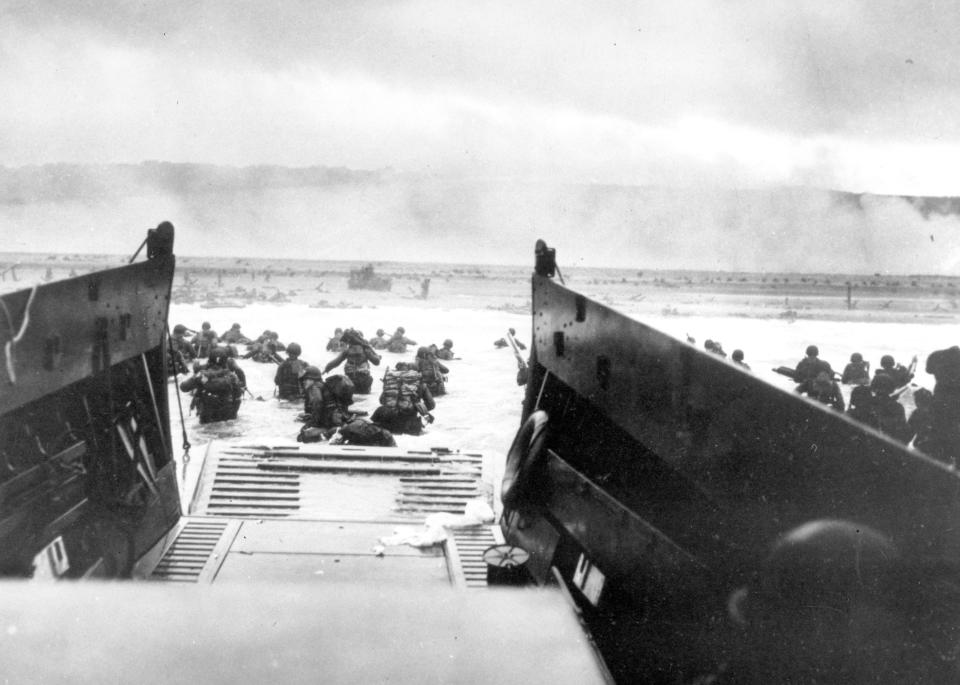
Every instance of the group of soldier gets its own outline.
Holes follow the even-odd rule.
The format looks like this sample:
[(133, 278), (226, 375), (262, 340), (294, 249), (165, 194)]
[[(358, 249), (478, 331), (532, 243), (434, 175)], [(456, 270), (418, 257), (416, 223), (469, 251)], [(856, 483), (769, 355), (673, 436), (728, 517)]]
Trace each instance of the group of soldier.
[[(221, 337), (217, 335), (208, 322), (203, 322), (200, 331), (190, 331), (185, 325), (177, 324), (173, 329), (169, 346), (171, 367), (174, 373), (187, 373), (188, 365), (192, 365), (193, 375), (184, 380), (179, 386), (181, 390), (192, 393), (191, 409), (195, 409), (202, 423), (235, 419), (246, 390), (246, 374), (236, 360), (238, 354), (236, 344), (248, 340), (240, 333), (238, 323)], [(205, 358), (206, 364), (200, 363)]]
[[(431, 424), (437, 397), (446, 394), (446, 380), (450, 369), (439, 360), (453, 359), (452, 340), (445, 340), (442, 349), (434, 345), (419, 347), (412, 361), (400, 361), (384, 372), (378, 406), (368, 421), (362, 413), (349, 410), (354, 394), (369, 395), (374, 381), (371, 366), (379, 366), (382, 358), (378, 350), (401, 354), (406, 353), (408, 345), (417, 345), (416, 341), (407, 337), (404, 327), (398, 327), (392, 336), (387, 337), (382, 329), (378, 329), (376, 336), (368, 340), (356, 329), (336, 329), (326, 348), (336, 355), (322, 368), (305, 364), (300, 372), (300, 395), (294, 394), (293, 369), (286, 373), (290, 394), (282, 399), (304, 399), (304, 426), (297, 439), (306, 442), (325, 440), (358, 444), (394, 445), (393, 433), (420, 435), (425, 421)], [(328, 375), (343, 363), (343, 374)]]
[[(416, 345), (400, 326), (390, 338), (380, 328), (375, 337), (368, 340), (356, 329), (337, 329), (326, 348), (335, 355), (322, 369), (301, 359), (302, 348), (298, 343), (280, 344), (277, 332), (267, 330), (254, 341), (243, 335), (237, 323), (221, 337), (205, 321), (200, 331), (192, 331), (180, 324), (174, 327), (170, 340), (170, 349), (174, 370), (184, 373), (192, 362), (194, 374), (180, 384), (180, 390), (193, 393), (193, 404), (201, 423), (235, 419), (246, 388), (245, 374), (237, 362), (237, 344), (247, 344), (242, 358), (277, 365), (274, 379), (277, 399), (304, 402), (303, 427), (297, 440), (308, 442), (324, 440), (357, 444), (395, 445), (394, 433), (420, 435), (426, 423), (433, 423), (437, 397), (446, 394), (448, 367), (440, 361), (454, 359), (452, 340), (445, 340), (442, 347), (432, 345), (419, 347), (412, 361), (398, 361), (383, 374), (379, 406), (367, 420), (365, 412), (350, 410), (354, 395), (369, 395), (373, 385), (373, 366), (379, 366), (383, 358), (377, 350), (403, 354), (409, 345)], [(342, 373), (331, 375), (342, 364)]]
[[(793, 377), (797, 383), (796, 391), (846, 414), (852, 418), (872, 427), (905, 444), (910, 444), (928, 455), (954, 465), (960, 458), (960, 346), (933, 352), (927, 358), (926, 371), (935, 377), (935, 389), (917, 388), (912, 391), (915, 408), (908, 417), (904, 405), (898, 400), (911, 386), (916, 365), (916, 357), (909, 367), (899, 364), (891, 354), (882, 355), (878, 369), (870, 376), (870, 363), (859, 353), (853, 353), (841, 374), (836, 374), (829, 363), (819, 357), (817, 345), (810, 345), (806, 350), (806, 355), (796, 366)], [(848, 406), (844, 402), (840, 384), (852, 386)]]
[[(705, 350), (726, 359), (727, 355), (723, 349), (722, 344), (718, 341), (707, 339), (704, 344)], [(734, 349), (731, 355), (731, 359), (734, 364), (743, 368), (749, 371), (750, 367), (744, 360), (744, 352), (740, 349)], [(688, 341), (692, 342), (692, 338), (688, 337)]]

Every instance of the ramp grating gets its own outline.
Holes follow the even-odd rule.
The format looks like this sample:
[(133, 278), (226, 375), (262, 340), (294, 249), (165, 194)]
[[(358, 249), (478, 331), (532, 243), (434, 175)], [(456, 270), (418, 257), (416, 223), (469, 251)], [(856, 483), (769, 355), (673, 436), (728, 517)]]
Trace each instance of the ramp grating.
[(448, 556), (454, 566), (453, 575), (456, 580), (467, 588), (487, 588), (487, 569), (482, 557), (483, 552), (488, 548), (504, 541), (499, 527), (483, 525), (466, 528), (458, 528), (451, 531), (452, 535), (447, 542)]
[(154, 580), (181, 582), (197, 582), (221, 539), (228, 525), (227, 521), (205, 520), (189, 520), (174, 540), (148, 578)]
[(295, 516), (300, 510), (301, 489), (300, 474), (288, 472), (271, 472), (260, 469), (258, 460), (248, 456), (222, 456), (217, 460), (215, 473), (205, 502), (204, 513), (211, 516), (273, 518)]

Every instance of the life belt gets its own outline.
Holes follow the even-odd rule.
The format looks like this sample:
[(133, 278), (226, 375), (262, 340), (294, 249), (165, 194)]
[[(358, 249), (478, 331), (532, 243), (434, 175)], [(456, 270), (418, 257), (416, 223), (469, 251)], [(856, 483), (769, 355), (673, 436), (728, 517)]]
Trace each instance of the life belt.
[(504, 475), (501, 491), (501, 500), (506, 507), (515, 508), (523, 499), (529, 489), (532, 472), (542, 460), (548, 424), (548, 414), (542, 410), (537, 410), (530, 415), (517, 432), (506, 458)]

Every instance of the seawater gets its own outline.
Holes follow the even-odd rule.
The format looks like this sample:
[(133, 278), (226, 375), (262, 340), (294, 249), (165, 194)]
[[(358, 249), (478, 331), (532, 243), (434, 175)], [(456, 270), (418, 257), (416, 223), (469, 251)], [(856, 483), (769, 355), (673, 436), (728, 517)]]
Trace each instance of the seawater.
[[(321, 368), (335, 356), (324, 349), (335, 328), (359, 328), (369, 339), (379, 327), (390, 333), (403, 325), (408, 336), (422, 346), (452, 338), (458, 359), (444, 363), (450, 368), (446, 394), (436, 400), (435, 419), (421, 436), (396, 435), (398, 446), (410, 449), (444, 448), (505, 454), (519, 425), (524, 390), (515, 383), (517, 363), (510, 348), (496, 349), (492, 343), (514, 327), (521, 341), (530, 345), (530, 316), (495, 310), (421, 305), (412, 300), (410, 305), (334, 309), (292, 304), (253, 304), (242, 308), (204, 309), (197, 305), (173, 304), (169, 320), (196, 329), (206, 320), (221, 334), (236, 321), (250, 338), (266, 329), (277, 330), (283, 343), (298, 342), (303, 348), (302, 358)], [(796, 365), (808, 344), (818, 344), (822, 356), (840, 372), (853, 352), (859, 352), (876, 367), (882, 354), (893, 354), (898, 362), (907, 364), (913, 355), (919, 356), (916, 384), (932, 389), (934, 380), (923, 371), (926, 356), (932, 351), (959, 343), (960, 325), (940, 325), (876, 323), (712, 317), (644, 316), (643, 322), (682, 341), (692, 336), (700, 347), (707, 338), (721, 342), (729, 355), (735, 348), (743, 349), (755, 376), (789, 391), (794, 385), (786, 378), (773, 372), (773, 367)], [(201, 426), (195, 415), (189, 413), (189, 397), (181, 396), (191, 454), (196, 459), (210, 440), (256, 445), (293, 444), (301, 425), (296, 419), (303, 409), (299, 403), (280, 402), (274, 395), (275, 365), (241, 360), (252, 396), (245, 399), (237, 420)], [(370, 396), (356, 396), (353, 408), (372, 413), (376, 407), (384, 369), (399, 361), (412, 359), (417, 348), (413, 345), (406, 354), (383, 352), (381, 366), (372, 368), (375, 380)], [(171, 420), (175, 446), (179, 445), (182, 430), (171, 386)], [(913, 407), (910, 392), (901, 399), (909, 412)]]

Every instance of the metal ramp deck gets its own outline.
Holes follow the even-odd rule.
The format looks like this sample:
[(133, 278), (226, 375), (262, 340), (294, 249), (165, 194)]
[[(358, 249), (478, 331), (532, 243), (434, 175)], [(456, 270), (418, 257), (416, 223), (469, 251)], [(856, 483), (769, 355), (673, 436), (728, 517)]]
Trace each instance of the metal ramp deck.
[(503, 542), (498, 526), (484, 525), (448, 529), (446, 542), (426, 548), (378, 545), (379, 540), (404, 531), (416, 533), (430, 514), (463, 515), (470, 500), (491, 501), (492, 488), (485, 474), (485, 455), (437, 449), (423, 451), (349, 446), (305, 445), (262, 446), (223, 444), (208, 448), (186, 518), (153, 551), (150, 562), (142, 564), (140, 576), (155, 580), (202, 583), (230, 579), (335, 579), (343, 576), (434, 583), (463, 588), (486, 587), (486, 568), (481, 556), (486, 547)]

